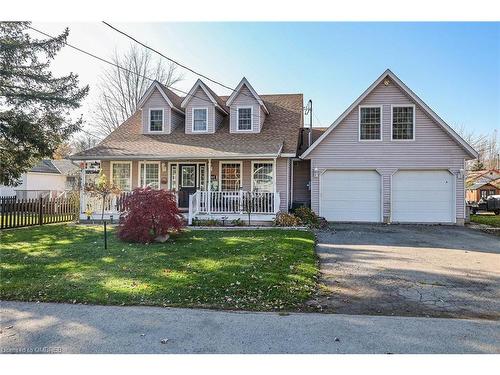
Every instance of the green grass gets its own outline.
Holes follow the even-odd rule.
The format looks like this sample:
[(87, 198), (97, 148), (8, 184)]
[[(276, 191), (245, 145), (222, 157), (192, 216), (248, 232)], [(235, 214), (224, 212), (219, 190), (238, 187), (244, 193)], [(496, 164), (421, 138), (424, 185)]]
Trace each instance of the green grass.
[(473, 215), (471, 214), (470, 218), (471, 222), (489, 225), (495, 227), (500, 227), (500, 215)]
[(107, 251), (103, 249), (102, 227), (64, 224), (3, 231), (0, 235), (0, 299), (9, 300), (71, 302), (75, 303), (180, 306), (260, 310), (298, 310), (314, 291), (317, 272), (317, 263), (314, 251), (314, 236), (310, 232), (291, 230), (188, 231), (173, 237), (164, 244), (141, 245), (121, 242), (111, 232)]

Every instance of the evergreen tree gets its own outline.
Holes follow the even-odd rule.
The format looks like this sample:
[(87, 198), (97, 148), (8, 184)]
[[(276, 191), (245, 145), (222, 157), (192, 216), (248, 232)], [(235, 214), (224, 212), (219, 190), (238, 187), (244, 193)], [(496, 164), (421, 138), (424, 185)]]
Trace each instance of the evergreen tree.
[(69, 33), (68, 29), (55, 38), (35, 39), (27, 35), (30, 22), (0, 22), (0, 184), (7, 185), (16, 184), (22, 173), (27, 172), (40, 158), (50, 158), (58, 146), (80, 128), (83, 119), (71, 119), (71, 111), (79, 107), (82, 100), (88, 93), (88, 86), (79, 87), (78, 76), (73, 73), (60, 77), (54, 77), (50, 70), (50, 64), (59, 50), (63, 47)]

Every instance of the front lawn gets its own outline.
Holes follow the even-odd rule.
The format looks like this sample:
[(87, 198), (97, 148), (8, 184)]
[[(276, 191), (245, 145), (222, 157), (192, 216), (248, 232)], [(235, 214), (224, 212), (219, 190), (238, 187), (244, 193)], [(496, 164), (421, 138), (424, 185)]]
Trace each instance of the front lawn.
[(500, 215), (475, 215), (471, 214), (470, 217), (471, 222), (489, 225), (495, 227), (500, 227)]
[(314, 237), (312, 233), (295, 230), (188, 231), (172, 238), (165, 244), (140, 245), (122, 242), (110, 233), (107, 252), (103, 248), (102, 227), (67, 224), (60, 224), (5, 231), (0, 234), (0, 300), (43, 301), (103, 304), (133, 304), (202, 307), (259, 310), (298, 310), (313, 292), (318, 271), (314, 247)]

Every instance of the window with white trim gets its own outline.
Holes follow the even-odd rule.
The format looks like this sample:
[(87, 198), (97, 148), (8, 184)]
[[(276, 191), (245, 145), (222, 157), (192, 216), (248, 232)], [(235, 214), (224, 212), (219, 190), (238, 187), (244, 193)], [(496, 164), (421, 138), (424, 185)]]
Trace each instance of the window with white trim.
[(392, 140), (414, 140), (414, 106), (394, 106), (392, 109)]
[(140, 163), (140, 187), (150, 187), (154, 189), (160, 189), (160, 178), (159, 163)]
[(194, 108), (193, 111), (193, 131), (198, 131), (200, 132), (207, 131), (207, 127), (208, 109), (204, 108)]
[(273, 162), (255, 162), (253, 164), (252, 177), (252, 181), (253, 191), (258, 192), (273, 192), (274, 188), (274, 179)]
[(241, 163), (221, 163), (221, 191), (238, 191), (241, 187)]
[(359, 127), (360, 135), (360, 140), (381, 140), (381, 107), (360, 107), (360, 123)]
[(112, 181), (113, 185), (124, 191), (131, 191), (131, 163), (112, 163)]
[(163, 109), (150, 109), (149, 116), (149, 130), (153, 132), (159, 131), (163, 131)]
[(237, 109), (237, 129), (241, 131), (250, 130), (252, 130), (252, 107), (242, 107)]

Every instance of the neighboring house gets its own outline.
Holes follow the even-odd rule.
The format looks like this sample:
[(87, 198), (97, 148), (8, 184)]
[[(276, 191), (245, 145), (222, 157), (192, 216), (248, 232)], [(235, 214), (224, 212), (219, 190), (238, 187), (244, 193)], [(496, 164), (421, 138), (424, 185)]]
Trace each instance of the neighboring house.
[(500, 195), (500, 171), (493, 169), (491, 170), (469, 172), (466, 181), (466, 200), (469, 202), (478, 202), (480, 199), (485, 198), (491, 195)]
[(465, 212), (465, 194), (464, 177), (465, 161), (477, 157), (477, 152), (469, 145), (396, 76), (388, 69), (300, 156), (312, 162), (311, 194), (312, 208), (320, 215), (331, 221), (425, 223), (450, 223), (463, 224)]
[(56, 197), (68, 191), (78, 188), (78, 181), (80, 169), (69, 160), (55, 160), (43, 159), (28, 172), (23, 174), (20, 179), (20, 185), (9, 187), (3, 187), (5, 193), (11, 193), (6, 195), (17, 196), (18, 199), (28, 199), (42, 197)]
[[(257, 221), (272, 220), (279, 210), (284, 211), (302, 205), (311, 206), (313, 210), (330, 221), (377, 222), (464, 223), (465, 203), (464, 168), (465, 160), (477, 157), (477, 153), (388, 69), (328, 128), (303, 128), (303, 94), (260, 95), (244, 77), (230, 97), (219, 96), (199, 79), (186, 97), (181, 98), (160, 83), (154, 82), (139, 103), (137, 111), (98, 146), (72, 156), (73, 160), (100, 160), (102, 170), (114, 184), (126, 192), (138, 186), (170, 189), (176, 192), (179, 206), (191, 218), (246, 218), (245, 205), (249, 198), (253, 205), (253, 219)], [(99, 202), (85, 195), (81, 201), (82, 219), (86, 209), (99, 211)], [(106, 214), (119, 213), (110, 208)]]
[[(252, 192), (253, 219), (257, 221), (272, 220), (279, 210), (288, 210), (291, 204), (291, 173), (292, 159), (296, 158), (300, 132), (303, 126), (303, 94), (262, 95), (257, 93), (248, 81), (243, 78), (230, 97), (219, 96), (199, 79), (185, 98), (180, 97), (158, 82), (153, 83), (140, 101), (136, 112), (97, 146), (72, 156), (72, 160), (100, 160), (102, 170), (110, 180), (124, 191), (129, 191), (138, 186), (148, 186), (173, 190), (177, 193), (179, 207), (194, 217), (236, 218), (245, 217), (247, 192)], [(98, 212), (99, 204), (86, 195), (82, 201), (82, 214), (87, 208)]]

